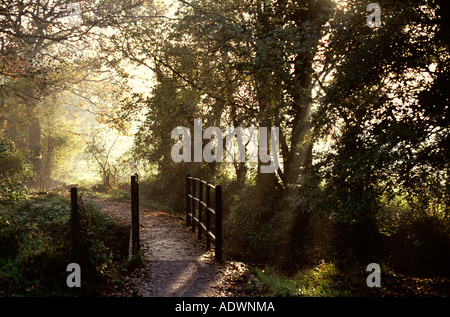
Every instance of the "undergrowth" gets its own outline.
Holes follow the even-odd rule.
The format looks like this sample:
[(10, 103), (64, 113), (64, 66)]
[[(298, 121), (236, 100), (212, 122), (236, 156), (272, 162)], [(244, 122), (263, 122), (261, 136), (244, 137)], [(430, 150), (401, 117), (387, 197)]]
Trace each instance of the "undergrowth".
[[(369, 273), (366, 273), (363, 266), (356, 266), (351, 270), (341, 271), (332, 263), (321, 262), (317, 267), (300, 270), (293, 276), (287, 276), (282, 273), (276, 271), (272, 268), (267, 266), (263, 269), (251, 268), (250, 271), (258, 280), (254, 288), (259, 288), (258, 292), (265, 296), (284, 297), (349, 297), (372, 296), (379, 296), (385, 291), (383, 287), (381, 289), (373, 288), (369, 288), (366, 283), (366, 278)], [(382, 272), (385, 273), (385, 268), (382, 268)]]
[(97, 295), (115, 283), (120, 281), (121, 273), (125, 268), (124, 257), (118, 253), (111, 253), (117, 226), (91, 204), (82, 204), (80, 210), (82, 219), (82, 244), (86, 262), (81, 268), (81, 289), (69, 288), (66, 284), (66, 279), (69, 273), (65, 271), (71, 261), (70, 222), (70, 201), (65, 197), (54, 194), (24, 196), (14, 205), (0, 205), (0, 296), (72, 296)]

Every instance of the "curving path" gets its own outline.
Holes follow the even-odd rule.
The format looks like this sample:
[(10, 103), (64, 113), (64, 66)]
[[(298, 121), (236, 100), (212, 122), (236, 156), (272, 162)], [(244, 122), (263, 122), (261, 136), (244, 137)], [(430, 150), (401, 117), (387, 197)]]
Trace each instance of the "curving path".
[[(220, 264), (214, 260), (214, 253), (205, 251), (203, 245), (199, 244), (194, 234), (184, 226), (182, 221), (166, 213), (157, 211), (150, 208), (140, 206), (140, 231), (141, 247), (144, 257), (145, 265), (132, 273), (125, 282), (128, 290), (118, 296), (167, 297), (217, 297), (236, 296), (235, 292), (230, 291), (231, 276), (245, 272), (245, 266), (237, 262), (227, 262)], [(121, 225), (127, 226), (131, 225), (130, 203), (96, 199), (94, 201), (101, 209), (105, 213)]]

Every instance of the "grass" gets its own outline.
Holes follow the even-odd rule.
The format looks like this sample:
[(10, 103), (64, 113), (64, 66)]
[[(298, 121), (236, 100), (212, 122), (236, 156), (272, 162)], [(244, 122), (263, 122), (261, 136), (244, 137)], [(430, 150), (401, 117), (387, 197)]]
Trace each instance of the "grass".
[(246, 291), (257, 296), (290, 297), (448, 297), (450, 293), (450, 278), (444, 277), (429, 278), (396, 274), (385, 266), (381, 266), (381, 288), (369, 288), (365, 282), (370, 272), (365, 272), (365, 266), (355, 264), (344, 271), (340, 270), (332, 263), (323, 262), (315, 267), (298, 271), (294, 276), (287, 276), (267, 266), (263, 270), (254, 267), (250, 268), (250, 273), (255, 277), (244, 285)]
[[(109, 200), (123, 201), (127, 202), (131, 201), (130, 184), (126, 183), (121, 183), (118, 188), (107, 192), (104, 191), (101, 185), (97, 185), (86, 188), (83, 188), (84, 195), (89, 197), (94, 198)], [(167, 213), (179, 219), (184, 219), (184, 213), (175, 212), (171, 207), (154, 199), (151, 199), (146, 191), (141, 189), (140, 191), (139, 204), (143, 206)]]
[(337, 291), (334, 287), (334, 279), (337, 275), (336, 267), (332, 264), (325, 264), (317, 268), (300, 271), (293, 277), (287, 277), (280, 273), (275, 272), (272, 268), (268, 267), (261, 269), (254, 268), (250, 270), (257, 278), (268, 296), (281, 297), (296, 297), (298, 296), (313, 297), (347, 296), (347, 292)]
[(285, 297), (349, 297), (372, 296), (380, 296), (386, 290), (382, 289), (370, 288), (366, 285), (366, 279), (369, 273), (364, 272), (364, 267), (355, 267), (344, 272), (339, 270), (333, 263), (329, 263), (321, 262), (317, 267), (300, 270), (293, 276), (287, 276), (267, 266), (263, 269), (251, 268), (250, 272), (258, 279), (253, 288), (264, 296)]

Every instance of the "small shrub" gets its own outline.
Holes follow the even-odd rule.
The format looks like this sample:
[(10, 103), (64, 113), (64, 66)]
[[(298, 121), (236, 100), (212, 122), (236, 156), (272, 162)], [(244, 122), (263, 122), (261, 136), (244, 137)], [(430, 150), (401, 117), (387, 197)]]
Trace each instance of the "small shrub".
[(377, 290), (368, 288), (366, 284), (366, 274), (364, 265), (356, 264), (350, 267), (347, 267), (345, 271), (341, 271), (334, 263), (327, 263), (323, 261), (320, 264), (310, 268), (299, 270), (295, 275), (289, 276), (276, 272), (271, 268), (267, 267), (263, 270), (253, 268), (251, 271), (257, 278), (262, 285), (258, 288), (262, 288), (267, 296), (292, 297), (337, 297), (360, 296), (371, 296), (376, 295)]
[(15, 148), (15, 146), (13, 142), (0, 137), (0, 203), (12, 203), (16, 201), (20, 198), (24, 191), (21, 184), (32, 177), (32, 173), (30, 166), (27, 162), (27, 157), (26, 153)]
[(66, 268), (71, 261), (70, 224), (70, 203), (65, 197), (50, 195), (38, 195), (26, 199), (22, 199), (13, 206), (0, 206), (0, 296), (55, 296), (86, 295), (96, 294), (120, 278), (119, 274), (121, 262), (121, 258), (110, 256), (109, 251), (109, 243), (116, 231), (113, 223), (96, 209), (94, 205), (86, 204), (82, 210), (82, 243), (85, 250), (87, 262), (82, 268), (82, 294), (75, 289), (68, 288), (66, 284), (67, 273)]
[(277, 204), (276, 193), (271, 197), (266, 197), (262, 198), (259, 191), (253, 187), (249, 187), (240, 195), (234, 195), (235, 201), (231, 208), (226, 224), (228, 247), (235, 256), (259, 262), (264, 262), (273, 258), (281, 237), (277, 231), (278, 226), (277, 221), (280, 218), (275, 216), (279, 208), (275, 205)]

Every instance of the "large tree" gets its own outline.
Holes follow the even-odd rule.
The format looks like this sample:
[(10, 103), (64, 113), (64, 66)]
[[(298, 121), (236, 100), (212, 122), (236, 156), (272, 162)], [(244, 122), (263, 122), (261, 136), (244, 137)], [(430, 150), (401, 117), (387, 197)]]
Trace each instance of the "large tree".
[[(313, 66), (323, 33), (323, 27), (331, 15), (332, 1), (301, 1), (226, 1), (178, 2), (178, 14), (161, 21), (163, 31), (159, 33), (154, 30), (155, 23), (138, 23), (125, 31), (128, 36), (124, 42), (125, 35), (117, 37), (116, 45), (121, 48), (120, 58), (124, 57), (146, 67), (154, 73), (161, 72), (179, 81), (178, 89), (195, 90), (202, 97), (196, 110), (206, 124), (223, 127), (230, 126), (247, 126), (280, 127), (281, 153), (284, 159), (284, 168), (277, 171), (282, 186), (296, 183), (300, 175), (311, 164), (312, 146), (310, 139), (310, 119), (314, 78), (318, 76)], [(260, 175), (260, 184), (268, 182), (273, 189), (279, 183), (274, 175)], [(247, 168), (245, 164), (235, 164), (237, 178), (244, 180)]]
[(347, 5), (338, 10), (330, 25), (330, 35), (327, 41), (323, 65), (333, 65), (332, 76), (322, 82), (324, 94), (314, 118), (314, 130), (318, 138), (327, 138), (332, 149), (314, 167), (323, 183), (323, 195), (310, 196), (313, 205), (332, 212), (332, 218), (345, 227), (351, 238), (359, 252), (370, 253), (370, 240), (374, 241), (381, 207), (394, 197), (405, 199), (413, 212), (424, 214), (430, 211), (436, 214), (449, 212), (449, 142), (450, 138), (449, 121), (449, 96), (446, 87), (449, 82), (448, 19), (448, 4), (440, 1), (385, 1), (382, 5), (381, 27), (375, 28), (368, 27), (366, 5), (360, 1), (347, 1)]
[(77, 93), (85, 82), (90, 84), (105, 80), (107, 70), (102, 67), (104, 57), (98, 54), (96, 43), (106, 28), (119, 25), (132, 18), (126, 13), (139, 5), (133, 1), (116, 1), (112, 3), (105, 1), (83, 1), (75, 3), (59, 0), (41, 0), (33, 1), (15, 0), (0, 3), (0, 74), (2, 78), (0, 85), (0, 93), (3, 102), (1, 112), (2, 125), (11, 139), (30, 150), (31, 159), (37, 182), (42, 181), (43, 174), (43, 161), (47, 160), (46, 166), (50, 166), (42, 148), (43, 136), (42, 117), (46, 111), (45, 107), (56, 108), (57, 104), (48, 101), (57, 100), (56, 95), (67, 89)]

